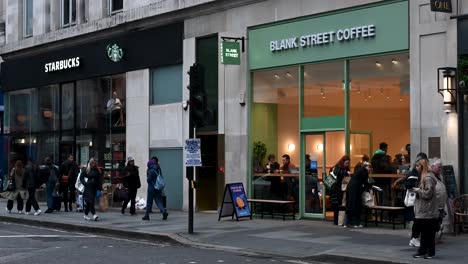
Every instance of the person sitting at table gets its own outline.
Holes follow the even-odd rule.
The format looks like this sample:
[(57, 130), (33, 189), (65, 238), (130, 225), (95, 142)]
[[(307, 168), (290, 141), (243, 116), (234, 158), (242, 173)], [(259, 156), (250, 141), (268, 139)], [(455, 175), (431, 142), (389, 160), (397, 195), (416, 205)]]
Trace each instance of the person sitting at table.
[[(287, 190), (287, 199), (289, 200), (298, 201), (298, 180), (293, 177), (285, 177), (286, 184)], [(281, 173), (291, 173), (291, 169), (296, 168), (296, 165), (294, 164), (290, 161), (290, 157), (287, 153), (282, 156), (282, 165), (280, 169)]]
[(376, 173), (385, 174), (392, 173), (391, 164), (391, 156), (390, 158), (390, 162), (387, 156), (388, 143), (387, 145), (384, 141), (379, 144), (379, 149), (375, 152), (371, 160), (371, 165), (373, 169), (373, 172)]
[[(274, 199), (283, 200), (283, 195), (281, 181), (281, 177), (277, 176), (267, 176), (265, 180), (270, 181), (270, 191), (271, 199)], [(265, 172), (268, 173), (278, 173), (280, 167), (279, 163), (275, 161), (276, 158), (274, 154), (270, 154), (269, 156), (268, 154), (268, 162), (265, 166)]]

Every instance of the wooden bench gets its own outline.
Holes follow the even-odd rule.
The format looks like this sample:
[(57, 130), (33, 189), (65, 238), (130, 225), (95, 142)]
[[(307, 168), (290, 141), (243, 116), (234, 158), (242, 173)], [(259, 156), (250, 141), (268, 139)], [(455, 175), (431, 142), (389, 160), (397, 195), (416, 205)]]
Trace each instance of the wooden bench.
[[(393, 225), (393, 229), (395, 229), (395, 225), (400, 224), (402, 224), (406, 229), (406, 223), (404, 217), (404, 215), (405, 207), (384, 206), (380, 206), (376, 205), (378, 206), (364, 207), (365, 215), (365, 226), (367, 226), (368, 219), (368, 215), (369, 211), (374, 214), (374, 221), (376, 226), (378, 226), (378, 223), (390, 223)], [(388, 221), (384, 221), (384, 217), (383, 216), (384, 212), (388, 212), (389, 217)], [(401, 213), (403, 216), (403, 220), (398, 222), (397, 223), (396, 219)]]
[[(294, 218), (295, 220), (295, 212), (296, 214), (295, 207), (295, 201), (276, 200), (256, 199), (248, 199), (248, 200), (252, 205), (256, 204), (260, 204), (261, 216), (262, 220), (265, 213), (265, 210), (264, 205), (271, 205), (270, 208), (270, 213), (273, 219), (275, 215), (281, 215), (283, 218), (283, 222), (287, 216), (291, 216), (293, 220)], [(281, 211), (283, 212), (275, 212), (274, 209), (274, 205), (282, 205), (283, 207)], [(292, 213), (288, 213), (288, 207), (291, 206), (292, 208)], [(253, 205), (251, 208), (254, 209)]]

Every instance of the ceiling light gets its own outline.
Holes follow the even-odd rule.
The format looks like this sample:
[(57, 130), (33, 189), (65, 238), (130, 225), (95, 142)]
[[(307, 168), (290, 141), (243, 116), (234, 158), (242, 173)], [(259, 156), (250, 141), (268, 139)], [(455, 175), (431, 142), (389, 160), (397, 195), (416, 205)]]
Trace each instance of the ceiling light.
[(404, 100), (401, 98), (398, 100), (401, 102)]
[(397, 64), (399, 62), (395, 59), (391, 59), (393, 60), (391, 61), (393, 64)]
[(390, 99), (390, 96), (387, 96), (386, 98), (387, 100)]
[(290, 78), (291, 76), (292, 78), (292, 74), (288, 72), (286, 72), (286, 76)]
[(280, 79), (279, 75), (278, 74), (274, 74), (274, 76), (276, 79)]
[(375, 63), (377, 67), (381, 67), (382, 66), (381, 63), (380, 64), (377, 60)]

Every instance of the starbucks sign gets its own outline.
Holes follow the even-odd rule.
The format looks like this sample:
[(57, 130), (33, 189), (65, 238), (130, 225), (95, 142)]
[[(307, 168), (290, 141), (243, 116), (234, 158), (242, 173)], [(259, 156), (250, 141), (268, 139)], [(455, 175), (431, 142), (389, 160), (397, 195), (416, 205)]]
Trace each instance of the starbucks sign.
[(122, 49), (116, 44), (109, 44), (106, 49), (107, 49), (107, 54), (110, 60), (114, 62), (119, 62), (123, 57), (124, 53)]

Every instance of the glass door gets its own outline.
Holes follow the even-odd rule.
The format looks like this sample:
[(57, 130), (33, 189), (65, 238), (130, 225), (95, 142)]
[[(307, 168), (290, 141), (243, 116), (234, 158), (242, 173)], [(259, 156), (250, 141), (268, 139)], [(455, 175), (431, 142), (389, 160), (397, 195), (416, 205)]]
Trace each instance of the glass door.
[(351, 172), (354, 173), (357, 164), (358, 165), (363, 161), (369, 161), (372, 154), (371, 152), (373, 148), (372, 143), (372, 132), (366, 132), (364, 131), (360, 132), (350, 131), (350, 160)]
[(321, 196), (324, 194), (322, 184), (322, 178), (326, 171), (325, 135), (322, 131), (318, 133), (308, 134), (304, 134), (303, 138), (304, 142), (304, 146), (303, 150), (305, 159), (304, 160), (304, 183), (303, 193), (304, 201), (304, 214), (314, 217), (323, 217), (324, 202)]
[(322, 183), (322, 179), (326, 176), (345, 153), (345, 135), (344, 131), (327, 131), (323, 132), (303, 133), (303, 145), (302, 152), (304, 159), (304, 167), (302, 194), (302, 215), (308, 217), (323, 218), (332, 219), (333, 215), (329, 197)]

